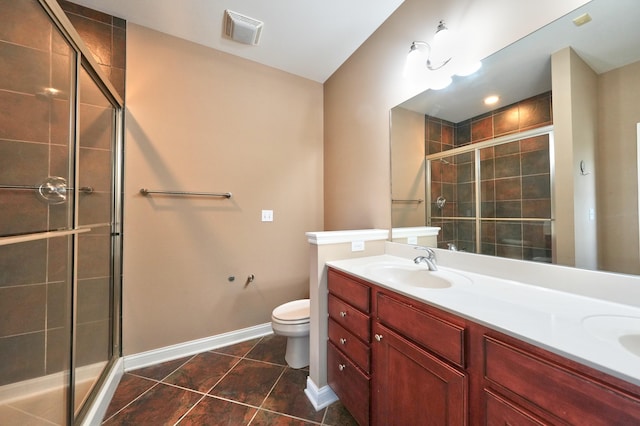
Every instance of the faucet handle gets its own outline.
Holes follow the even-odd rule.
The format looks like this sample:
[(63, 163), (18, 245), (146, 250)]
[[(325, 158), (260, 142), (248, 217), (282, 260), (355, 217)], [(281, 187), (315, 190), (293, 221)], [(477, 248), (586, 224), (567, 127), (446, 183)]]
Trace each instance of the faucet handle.
[(416, 246), (417, 247), (413, 247), (417, 250), (422, 250), (427, 252), (427, 258), (435, 261), (436, 257), (435, 251), (430, 247)]

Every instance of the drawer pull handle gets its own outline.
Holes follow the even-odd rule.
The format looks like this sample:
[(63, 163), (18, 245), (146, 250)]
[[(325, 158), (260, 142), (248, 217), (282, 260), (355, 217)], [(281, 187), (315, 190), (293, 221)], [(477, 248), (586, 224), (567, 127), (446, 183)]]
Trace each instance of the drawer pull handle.
[(346, 365), (344, 364), (338, 364), (338, 368), (341, 372), (342, 371), (346, 368)]
[(344, 338), (340, 338), (340, 343), (343, 345), (345, 345), (347, 340)]
[(347, 316), (347, 312), (343, 311), (341, 311), (340, 314), (341, 317), (345, 317)]
[(380, 342), (382, 340), (383, 336), (378, 334), (375, 334), (374, 337), (376, 341)]

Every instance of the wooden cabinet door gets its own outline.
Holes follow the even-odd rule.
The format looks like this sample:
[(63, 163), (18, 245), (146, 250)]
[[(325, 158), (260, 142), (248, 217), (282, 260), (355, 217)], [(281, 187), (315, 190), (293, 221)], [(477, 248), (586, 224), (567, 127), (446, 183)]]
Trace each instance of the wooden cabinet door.
[(488, 426), (503, 426), (507, 425), (530, 426), (544, 426), (543, 422), (535, 418), (532, 414), (517, 406), (507, 399), (502, 397), (485, 388), (484, 392), (486, 415), (485, 424)]
[(450, 366), (436, 357), (376, 322), (373, 327), (374, 337), (372, 342), (373, 372), (372, 378), (373, 382), (372, 409), (373, 425), (441, 425), (454, 426), (467, 424), (467, 394), (468, 380), (464, 373)]

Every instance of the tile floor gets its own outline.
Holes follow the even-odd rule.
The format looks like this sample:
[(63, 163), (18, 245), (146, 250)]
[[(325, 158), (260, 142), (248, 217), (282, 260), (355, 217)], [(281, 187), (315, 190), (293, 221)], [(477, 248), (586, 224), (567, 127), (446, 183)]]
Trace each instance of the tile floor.
[(104, 418), (103, 425), (278, 425), (320, 425), (343, 426), (357, 425), (355, 421), (338, 401), (325, 409), (316, 412), (304, 393), (309, 369), (293, 369), (287, 366), (284, 357), (286, 337), (270, 335), (261, 338), (128, 372), (123, 376)]

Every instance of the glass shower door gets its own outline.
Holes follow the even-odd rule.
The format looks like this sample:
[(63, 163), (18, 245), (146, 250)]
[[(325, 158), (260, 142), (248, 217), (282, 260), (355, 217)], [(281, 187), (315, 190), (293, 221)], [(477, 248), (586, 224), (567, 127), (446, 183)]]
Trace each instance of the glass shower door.
[(36, 0), (0, 1), (0, 297), (0, 424), (31, 424), (36, 419), (54, 424), (68, 424), (71, 364), (71, 312), (73, 233), (74, 191), (73, 148), (71, 126), (74, 116), (76, 52), (69, 45)]
[(90, 228), (92, 231), (78, 235), (76, 310), (74, 318), (75, 330), (75, 376), (75, 411), (79, 410), (113, 355), (113, 267), (112, 230), (114, 206), (114, 173), (116, 118), (116, 109), (105, 95), (85, 67), (80, 70), (77, 153), (78, 175), (78, 199), (77, 220), (80, 228)]
[(480, 231), (481, 253), (496, 256), (550, 263), (552, 259), (551, 234), (551, 168), (549, 144), (549, 134), (543, 134), (538, 136), (516, 140), (480, 150), (481, 165), (480, 169), (481, 199)]
[(475, 157), (473, 151), (435, 159), (429, 161), (429, 170), (430, 184), (428, 225), (441, 228), (438, 238), (438, 248), (444, 248), (454, 247), (460, 250), (475, 251), (476, 229), (475, 217), (476, 209)]
[(91, 61), (64, 21), (63, 13), (54, 0), (0, 0), (0, 425), (43, 424), (70, 425), (87, 415), (96, 388), (117, 358), (119, 341), (120, 241), (120, 174), (122, 109), (118, 100), (93, 70)]
[(552, 166), (550, 150), (551, 134), (547, 128), (523, 133), (519, 133), (468, 146), (457, 148), (455, 153), (438, 153), (427, 156), (429, 171), (429, 210), (428, 223), (442, 228), (438, 238), (438, 248), (449, 248), (452, 243), (458, 249), (490, 255), (550, 263), (553, 257), (552, 242), (551, 172)]

